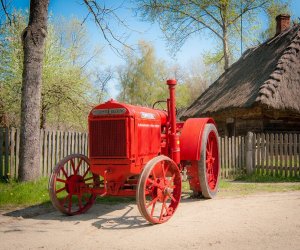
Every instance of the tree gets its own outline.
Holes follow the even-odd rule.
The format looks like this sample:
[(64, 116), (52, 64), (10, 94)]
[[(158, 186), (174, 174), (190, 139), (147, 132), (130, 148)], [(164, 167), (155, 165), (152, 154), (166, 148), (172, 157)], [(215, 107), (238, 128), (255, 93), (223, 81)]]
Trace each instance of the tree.
[[(40, 160), (39, 147), (40, 143), (39, 139), (40, 109), (43, 59), (44, 53), (44, 43), (47, 32), (47, 17), (49, 0), (30, 0), (30, 7), (29, 22), (22, 35), (24, 58), (22, 82), (21, 121), (21, 132), (19, 177), (21, 181), (33, 180), (39, 176), (39, 166)], [(114, 9), (107, 8), (104, 1), (100, 4), (96, 1), (84, 0), (89, 11), (94, 17), (95, 21), (98, 25), (104, 37), (111, 46), (111, 47), (116, 48), (112, 43), (112, 40), (122, 43), (121, 39), (114, 35), (110, 27), (109, 19), (111, 18), (124, 25), (126, 24), (115, 15)], [(4, 2), (1, 0), (2, 7), (6, 16), (10, 19)]]
[(185, 68), (179, 65), (175, 65), (168, 68), (170, 78), (174, 78), (177, 80), (178, 84), (176, 88), (176, 94), (177, 92), (176, 100), (176, 104), (178, 108), (186, 108), (202, 94), (208, 87), (208, 83), (205, 79), (204, 81), (202, 64), (200, 60), (192, 60)]
[(168, 96), (168, 89), (166, 85), (166, 76), (178, 79), (178, 84), (176, 88), (177, 107), (180, 108), (186, 107), (192, 101), (189, 87), (194, 86), (194, 83), (189, 82), (188, 84), (184, 83), (187, 78), (179, 67), (167, 67), (164, 61), (161, 60), (156, 57), (154, 48), (151, 44), (141, 40), (138, 45), (138, 53), (133, 53), (127, 50), (125, 66), (119, 67), (118, 74), (120, 85), (120, 93), (118, 97), (119, 101), (130, 103), (136, 105), (152, 107), (153, 103), (159, 100), (167, 100)]
[(22, 34), (24, 57), (22, 87), (21, 117), (20, 148), (20, 156), (19, 179), (23, 181), (36, 180), (40, 175), (40, 132), (39, 128), (40, 124), (40, 110), (41, 96), (42, 74), (42, 70), (44, 51), (44, 43), (47, 33), (47, 25), (49, 0), (31, 0), (30, 5), (30, 10), (28, 26), (25, 29)]
[(216, 60), (223, 61), (225, 70), (230, 66), (230, 43), (234, 33), (239, 32), (238, 26), (242, 16), (246, 22), (256, 16), (260, 8), (266, 8), (271, 0), (185, 0), (137, 0), (139, 4), (139, 11), (144, 19), (152, 21), (158, 21), (168, 41), (172, 43), (176, 48), (181, 47), (188, 38), (197, 34), (205, 34), (205, 32), (216, 39), (221, 45), (222, 49), (221, 57), (217, 56)]
[(0, 96), (0, 126), (15, 126), (20, 124), (20, 117), (21, 95), (22, 78), (23, 64), (23, 51), (21, 37), (22, 32), (26, 26), (26, 18), (19, 13), (14, 13), (14, 21), (10, 24), (7, 22), (3, 22), (0, 26)]
[(290, 1), (286, 1), (274, 0), (266, 9), (265, 11), (267, 15), (268, 23), (268, 27), (261, 35), (261, 40), (264, 41), (274, 36), (276, 32), (276, 16), (278, 16), (280, 14), (286, 14), (290, 13), (289, 7), (290, 5)]
[[(91, 102), (96, 102), (95, 97), (91, 98), (90, 93), (96, 91), (91, 83), (90, 71), (84, 69), (89, 61), (98, 59), (99, 53), (89, 53), (87, 48), (91, 48), (87, 38), (87, 34), (85, 30), (85, 25), (75, 18), (68, 20), (59, 17), (56, 21), (49, 22), (44, 52), (42, 80), (43, 84), (42, 88), (41, 105), (41, 127), (45, 129), (47, 128), (86, 130), (86, 117), (92, 105)], [(0, 113), (0, 124), (9, 127), (9, 126), (20, 127), (21, 88), (23, 65), (23, 56), (21, 34), (25, 27), (28, 20), (28, 15), (24, 12), (19, 11), (12, 13), (14, 17), (12, 23), (4, 22), (0, 27), (0, 98), (1, 102)]]
[(208, 87), (208, 82), (206, 77), (204, 77), (203, 70), (200, 66), (201, 64), (200, 60), (195, 60), (195, 61), (190, 63), (192, 64), (188, 66), (188, 68), (185, 73), (184, 79), (184, 83), (188, 86), (189, 96), (190, 99), (188, 104), (190, 104), (198, 98)]
[(93, 75), (94, 79), (94, 89), (95, 95), (94, 97), (97, 103), (102, 103), (105, 99), (107, 97), (108, 91), (108, 84), (114, 77), (114, 73), (112, 68), (110, 67), (108, 67), (103, 70), (95, 70)]
[(138, 45), (138, 53), (134, 53), (127, 50), (125, 62), (126, 61), (124, 66), (119, 68), (118, 72), (121, 90), (118, 99), (123, 102), (127, 102), (136, 105), (143, 105), (150, 106), (158, 99), (165, 99), (165, 91), (163, 90), (164, 84), (164, 77), (166, 74), (166, 69), (162, 61), (161, 61), (156, 58), (154, 48), (149, 44), (141, 40)]
[(45, 52), (43, 72), (42, 104), (41, 109), (41, 128), (51, 127), (55, 127), (59, 129), (80, 129), (82, 130), (86, 128), (86, 119), (91, 105), (91, 101), (88, 95), (93, 88), (90, 82), (89, 72), (86, 72), (85, 67), (89, 62), (99, 56), (100, 51), (96, 49), (92, 55), (88, 55), (87, 48), (89, 45), (85, 25), (81, 25), (81, 22), (75, 18), (69, 20), (59, 19), (59, 24), (56, 22), (48, 24), (48, 37), (45, 44)]

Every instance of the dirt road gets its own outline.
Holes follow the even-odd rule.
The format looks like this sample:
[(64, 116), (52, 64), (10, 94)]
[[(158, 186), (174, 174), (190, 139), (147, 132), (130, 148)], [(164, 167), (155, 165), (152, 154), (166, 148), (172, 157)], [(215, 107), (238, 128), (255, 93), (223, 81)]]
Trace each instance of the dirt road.
[(86, 214), (72, 217), (63, 216), (58, 212), (47, 213), (30, 218), (11, 216), (13, 214), (0, 215), (0, 249), (300, 249), (300, 192), (271, 193), (240, 197), (217, 198), (213, 200), (195, 200), (184, 198), (176, 213), (170, 221), (162, 225), (151, 226), (140, 217), (137, 207), (134, 203), (130, 203), (114, 205), (106, 205), (98, 204), (93, 206)]

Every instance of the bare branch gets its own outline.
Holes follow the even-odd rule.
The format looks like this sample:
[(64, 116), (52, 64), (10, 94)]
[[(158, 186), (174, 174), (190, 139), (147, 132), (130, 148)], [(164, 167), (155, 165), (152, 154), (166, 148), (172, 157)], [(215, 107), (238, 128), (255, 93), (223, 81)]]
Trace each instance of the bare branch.
[(84, 69), (98, 54), (98, 52), (96, 52), (83, 64), (80, 68), (80, 69)]
[(10, 15), (7, 10), (8, 6), (8, 5), (5, 0), (0, 0), (2, 8), (5, 14), (5, 15), (9, 21), (10, 26), (12, 23)]
[(231, 25), (231, 24), (236, 22), (237, 18), (238, 19), (247, 12), (254, 10), (258, 8), (261, 8), (262, 7), (269, 2), (271, 1), (267, 0), (258, 5), (250, 7), (255, 1), (253, 0), (253, 1), (244, 7), (240, 14), (236, 16), (233, 20), (230, 21), (229, 25)]
[(89, 11), (92, 15), (97, 26), (99, 27), (102, 34), (104, 38), (108, 44), (113, 50), (115, 52), (119, 55), (121, 56), (122, 55), (118, 48), (114, 45), (112, 41), (115, 41), (125, 47), (132, 50), (132, 48), (125, 43), (122, 39), (121, 37), (117, 37), (109, 25), (108, 19), (112, 18), (120, 24), (124, 26), (124, 27), (128, 27), (125, 22), (126, 21), (121, 20), (115, 12), (120, 6), (116, 8), (106, 8), (105, 3), (104, 3), (102, 7), (97, 1), (89, 0), (84, 0), (84, 2), (87, 7)]
[[(198, 18), (183, 10), (176, 8), (175, 8), (171, 5), (172, 6), (168, 6), (156, 3), (156, 8), (160, 8), (164, 12), (171, 12), (177, 14), (179, 14), (178, 13), (190, 18), (202, 25), (206, 28), (208, 29), (215, 34), (218, 38), (222, 39), (222, 36), (210, 25), (206, 23), (202, 20)], [(203, 17), (205, 15), (203, 15), (199, 17)]]
[(90, 12), (88, 12), (88, 13), (84, 19), (81, 23), (81, 26), (83, 26), (83, 25), (89, 16), (90, 14)]

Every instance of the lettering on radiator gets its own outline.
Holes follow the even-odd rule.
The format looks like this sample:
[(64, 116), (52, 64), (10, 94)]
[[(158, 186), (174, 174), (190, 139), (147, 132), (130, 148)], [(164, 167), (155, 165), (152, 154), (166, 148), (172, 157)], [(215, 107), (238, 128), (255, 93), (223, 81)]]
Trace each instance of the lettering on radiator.
[(160, 125), (156, 124), (140, 124), (139, 122), (138, 127), (147, 127), (156, 128), (160, 128)]
[(117, 115), (126, 113), (126, 109), (124, 108), (116, 108), (114, 109), (96, 109), (92, 111), (92, 114), (95, 115)]

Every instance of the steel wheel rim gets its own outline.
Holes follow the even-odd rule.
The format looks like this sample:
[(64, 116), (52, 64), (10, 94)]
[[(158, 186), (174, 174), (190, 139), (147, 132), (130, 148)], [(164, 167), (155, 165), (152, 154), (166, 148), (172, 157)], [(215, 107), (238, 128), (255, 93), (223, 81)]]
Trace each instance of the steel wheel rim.
[(206, 150), (206, 163), (205, 161), (206, 167), (206, 176), (209, 189), (213, 191), (216, 188), (218, 180), (219, 170), (219, 165), (218, 144), (218, 139), (216, 134), (212, 129), (209, 134), (207, 139)]
[(52, 203), (57, 209), (66, 214), (71, 215), (80, 214), (86, 212), (93, 204), (95, 200), (96, 196), (92, 193), (88, 191), (88, 187), (95, 187), (99, 185), (99, 176), (95, 175), (90, 172), (90, 168), (88, 158), (82, 155), (70, 155), (58, 163), (54, 169), (49, 181), (49, 192)]
[(146, 172), (141, 175), (143, 185), (141, 186), (141, 190), (138, 199), (138, 206), (141, 213), (148, 221), (154, 224), (163, 223), (170, 219), (174, 214), (180, 202), (181, 194), (181, 177), (180, 173), (176, 164), (167, 157), (162, 158), (164, 159), (154, 161), (148, 165), (148, 169), (145, 168)]

